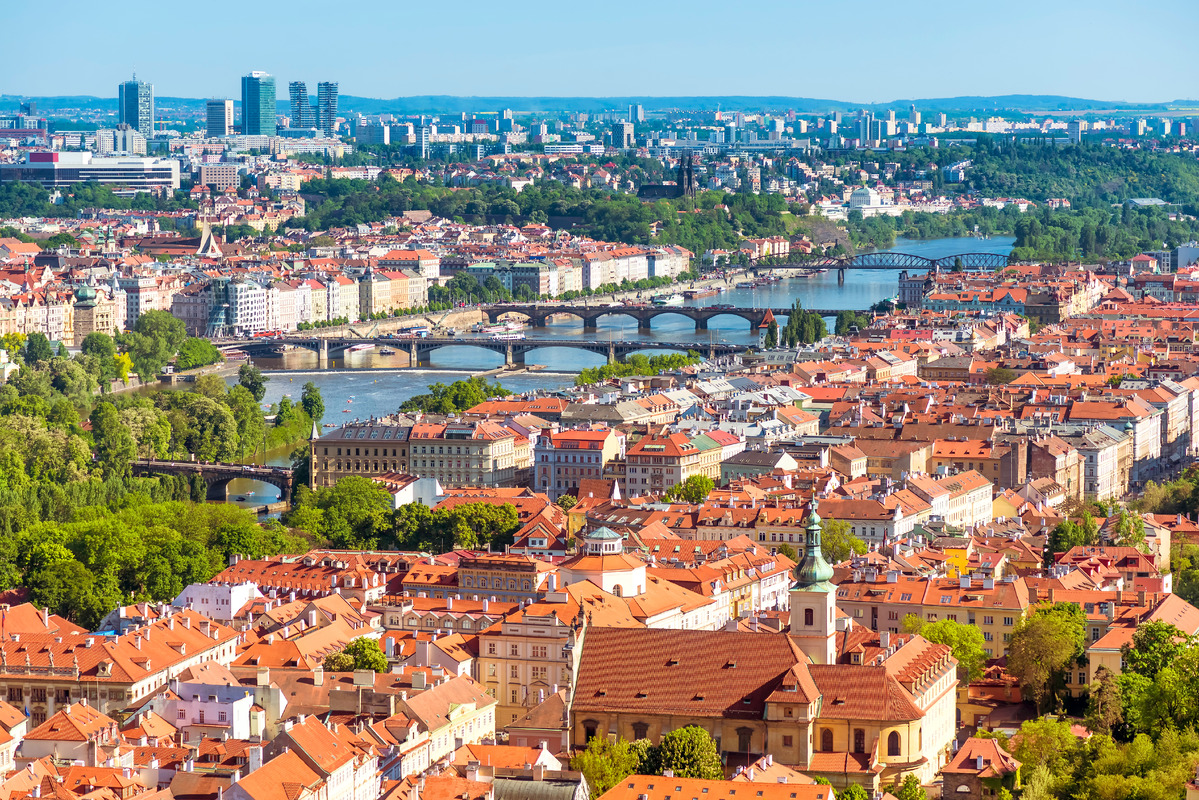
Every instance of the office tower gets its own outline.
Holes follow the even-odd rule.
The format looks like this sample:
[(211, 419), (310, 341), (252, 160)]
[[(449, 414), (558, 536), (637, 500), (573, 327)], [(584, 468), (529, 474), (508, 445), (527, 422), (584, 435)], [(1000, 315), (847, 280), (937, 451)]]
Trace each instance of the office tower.
[(613, 147), (621, 149), (629, 148), (633, 146), (634, 138), (634, 125), (631, 123), (617, 123), (612, 126), (612, 143)]
[(313, 108), (310, 103), (306, 83), (299, 81), (289, 82), (289, 94), (291, 109), (291, 128), (304, 129), (317, 127)]
[(915, 104), (911, 104), (909, 108), (909, 115), (908, 120), (911, 125), (918, 127), (921, 123), (921, 113), (916, 108)]
[(231, 135), (233, 131), (234, 121), (234, 102), (230, 99), (212, 99), (207, 102), (206, 133), (207, 137), (221, 137)]
[(886, 121), (892, 123), (896, 122), (896, 112), (892, 109), (887, 111)]
[(275, 78), (266, 72), (254, 71), (241, 79), (242, 101), (241, 131), (243, 135), (264, 136), (275, 136), (277, 131), (276, 126), (276, 89)]
[(318, 86), (318, 126), (324, 135), (330, 137), (335, 135), (337, 124), (338, 100), (338, 82), (320, 82)]
[(119, 123), (128, 125), (146, 137), (153, 136), (154, 114), (153, 85), (148, 83), (137, 81), (135, 74), (132, 80), (119, 84)]
[(943, 113), (939, 113), (937, 116), (937, 127), (944, 128), (947, 126), (947, 115)]
[(432, 133), (432, 128), (428, 126), (422, 125), (415, 128), (415, 144), (418, 157), (425, 160), (429, 157), (430, 141)]
[(1145, 119), (1138, 119), (1135, 124), (1135, 134), (1138, 136), (1145, 136), (1147, 128), (1147, 123)]
[(635, 123), (643, 122), (645, 118), (643, 106), (639, 104), (630, 104), (628, 108), (628, 112), (627, 121)]

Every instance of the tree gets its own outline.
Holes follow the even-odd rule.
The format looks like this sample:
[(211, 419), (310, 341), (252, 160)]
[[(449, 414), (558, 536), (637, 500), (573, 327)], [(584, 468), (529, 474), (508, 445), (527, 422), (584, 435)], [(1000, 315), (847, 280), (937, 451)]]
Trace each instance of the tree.
[(778, 338), (779, 330), (777, 322), (772, 319), (768, 325), (764, 338), (764, 347), (768, 349), (775, 348), (778, 344)]
[(354, 658), (343, 650), (328, 654), (323, 661), (322, 665), (324, 670), (330, 672), (349, 672), (354, 670)]
[(893, 784), (889, 791), (893, 795), (899, 800), (927, 800), (927, 795), (922, 786), (918, 778), (913, 774), (908, 773), (904, 778), (902, 782), (897, 784)]
[(1162, 621), (1152, 621), (1140, 624), (1134, 633), (1131, 643), (1125, 645), (1121, 651), (1126, 665), (1125, 670), (1152, 679), (1165, 667), (1173, 665), (1185, 650), (1198, 646), (1196, 637), (1189, 636), (1172, 624)]
[(571, 758), (569, 763), (570, 769), (582, 773), (586, 779), (592, 798), (598, 798), (625, 778), (639, 770), (643, 757), (627, 740), (622, 739), (612, 742), (605, 736), (595, 736), (588, 743), (588, 747)]
[(1089, 512), (1084, 512), (1080, 523), (1067, 519), (1057, 525), (1051, 532), (1044, 548), (1044, 556), (1046, 569), (1052, 565), (1056, 554), (1067, 552), (1074, 547), (1093, 545), (1098, 541), (1098, 524)]
[(860, 555), (866, 553), (867, 545), (863, 540), (851, 533), (851, 526), (845, 520), (821, 519), (821, 546), (823, 555), (830, 563), (835, 564), (848, 560), (854, 555)]
[(296, 503), (285, 519), (286, 524), (326, 538), (334, 547), (341, 549), (372, 549), (377, 546), (378, 539), (394, 530), (392, 496), (379, 484), (363, 476), (349, 476), (343, 478), (335, 485), (297, 494)]
[(220, 352), (209, 340), (195, 337), (187, 337), (180, 346), (176, 363), (178, 369), (187, 370), (220, 362), (223, 358)]
[(683, 728), (674, 730), (662, 736), (658, 749), (658, 755), (661, 771), (671, 770), (676, 777), (716, 780), (724, 779), (723, 767), (714, 740), (706, 730), (697, 726), (688, 726)]
[(322, 419), (325, 412), (325, 407), (321, 393), (316, 384), (310, 381), (305, 384), (302, 391), (301, 404), (305, 412), (314, 422), (318, 422)]
[(691, 475), (686, 480), (667, 489), (662, 497), (673, 502), (679, 502), (695, 504), (703, 503), (710, 492), (716, 488), (713, 480), (703, 475)]
[(577, 504), (577, 500), (574, 496), (564, 494), (557, 499), (556, 503), (563, 511), (568, 511)]
[(266, 392), (265, 383), (270, 380), (263, 375), (259, 368), (248, 363), (240, 365), (238, 373), (238, 382), (250, 392), (256, 402), (261, 402)]
[(987, 370), (985, 374), (985, 379), (989, 385), (1002, 385), (1010, 383), (1016, 379), (1017, 375), (1013, 370), (1003, 367), (995, 367)]
[(1089, 686), (1086, 720), (1087, 727), (1094, 733), (1111, 735), (1113, 729), (1124, 721), (1123, 706), (1119, 684), (1117, 678), (1106, 666), (1100, 665), (1095, 671), (1095, 682)]
[(1081, 657), (1084, 642), (1086, 619), (1085, 614), (1077, 605), (1070, 603), (1059, 603), (1040, 607), (1030, 616), (1021, 619), (1014, 628), (1009, 645), (1007, 670), (1028, 688), (1039, 709), (1045, 708), (1047, 701), (1055, 696), (1055, 683), (1064, 671)]
[(385, 655), (376, 640), (368, 637), (359, 637), (349, 642), (342, 652), (351, 657), (354, 670), (371, 670), (377, 673), (389, 672), (390, 666)]
[(133, 327), (134, 331), (150, 339), (163, 343), (170, 354), (176, 353), (187, 338), (185, 324), (166, 310), (151, 310), (141, 313)]
[(28, 335), (25, 345), (25, 357), (26, 363), (32, 365), (44, 361), (48, 361), (54, 357), (53, 349), (45, 335), (39, 332), (35, 332)]
[[(953, 656), (958, 662), (958, 671), (959, 679), (964, 685), (981, 677), (986, 659), (984, 638), (980, 629), (975, 626), (962, 624), (954, 620), (944, 619), (936, 622), (924, 623), (916, 632), (929, 641), (951, 647)], [(905, 617), (905, 628), (909, 620)]]
[(114, 476), (121, 477), (128, 475), (131, 462), (136, 456), (136, 446), (129, 430), (123, 422), (115, 407), (110, 402), (100, 402), (90, 416), (97, 460), (106, 478)]
[(850, 784), (846, 789), (836, 792), (836, 800), (870, 800), (870, 795), (858, 784)]

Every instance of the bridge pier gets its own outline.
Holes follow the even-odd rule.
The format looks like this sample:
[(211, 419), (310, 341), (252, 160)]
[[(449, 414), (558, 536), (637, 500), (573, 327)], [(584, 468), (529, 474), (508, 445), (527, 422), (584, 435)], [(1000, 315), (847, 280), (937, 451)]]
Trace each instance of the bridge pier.
[(322, 339), (318, 351), (318, 366), (322, 368), (327, 368), (329, 359), (328, 346), (328, 339)]
[(543, 328), (547, 327), (547, 316), (535, 316), (530, 318), (530, 323), (533, 328)]
[(616, 349), (615, 344), (610, 342), (608, 349), (608, 364), (614, 364), (618, 363), (618, 359), (616, 353)]
[(650, 319), (638, 319), (638, 334), (652, 334), (652, 327)]
[(415, 338), (410, 342), (409, 355), (409, 367), (412, 368), (419, 366), (419, 355)]
[(592, 332), (598, 330), (597, 321), (598, 317), (584, 317), (583, 322), (583, 332)]
[(207, 483), (207, 490), (206, 499), (210, 501), (223, 502), (228, 501), (228, 487), (231, 479), (225, 479), (223, 480), (211, 481)]
[(838, 268), (837, 277), (838, 285), (843, 285), (845, 281), (846, 270), (843, 266)]
[(510, 367), (513, 366), (524, 366), (526, 362), (526, 353), (524, 349), (517, 346), (510, 341), (507, 345), (505, 355), (505, 365)]

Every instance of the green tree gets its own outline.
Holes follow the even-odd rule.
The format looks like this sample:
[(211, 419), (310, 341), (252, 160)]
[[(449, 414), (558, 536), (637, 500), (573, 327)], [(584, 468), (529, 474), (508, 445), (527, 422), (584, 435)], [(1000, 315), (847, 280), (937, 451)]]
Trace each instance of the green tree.
[(128, 428), (124, 425), (115, 407), (110, 402), (100, 402), (90, 416), (97, 461), (105, 477), (124, 476), (129, 474), (131, 462), (136, 456), (136, 446)]
[(995, 367), (987, 370), (985, 374), (985, 379), (989, 385), (1002, 385), (1010, 383), (1016, 379), (1017, 375), (1013, 370), (1005, 367)]
[(380, 537), (389, 535), (394, 529), (394, 522), (391, 495), (378, 483), (362, 476), (349, 476), (342, 479), (334, 486), (298, 493), (296, 503), (285, 519), (286, 524), (322, 537), (338, 549), (374, 549)]
[(764, 347), (768, 349), (773, 349), (778, 345), (779, 339), (779, 328), (777, 322), (772, 319), (768, 325), (764, 338)]
[(224, 359), (221, 353), (209, 340), (195, 337), (187, 337), (180, 346), (176, 363), (178, 369), (187, 370), (217, 363)]
[(563, 511), (568, 511), (577, 504), (577, 499), (573, 496), (564, 494), (557, 499), (556, 503)]
[(798, 563), (799, 559), (799, 555), (795, 548), (788, 543), (784, 542), (777, 545), (777, 550), (778, 554), (783, 556), (795, 563)]
[(854, 555), (860, 555), (866, 552), (867, 546), (864, 541), (852, 533), (849, 523), (845, 520), (821, 519), (821, 548), (825, 557), (830, 563), (835, 564), (848, 560)]
[(612, 742), (605, 736), (596, 736), (589, 741), (586, 749), (575, 754), (569, 761), (570, 769), (582, 773), (586, 780), (593, 800), (599, 797), (628, 776), (637, 772), (641, 764), (642, 757), (627, 740), (621, 739)]
[(384, 673), (390, 671), (390, 666), (385, 655), (381, 649), (377, 640), (367, 637), (359, 637), (349, 642), (342, 652), (352, 658), (353, 670), (371, 670), (377, 673)]
[(238, 373), (238, 383), (249, 391), (256, 402), (261, 402), (265, 395), (266, 389), (265, 384), (270, 379), (263, 375), (261, 371), (257, 366), (248, 363), (240, 365)]
[(671, 770), (676, 777), (716, 780), (723, 779), (724, 773), (722, 764), (715, 742), (709, 733), (702, 728), (693, 725), (671, 731), (662, 736), (658, 749), (658, 756), (661, 771)]
[(354, 658), (343, 650), (327, 654), (323, 661), (322, 666), (325, 671), (332, 672), (350, 672), (354, 670)]
[(904, 777), (902, 782), (897, 784), (893, 784), (889, 791), (893, 795), (899, 800), (927, 800), (927, 795), (922, 786), (918, 778), (913, 774), (909, 774)]
[(28, 364), (36, 364), (40, 362), (49, 361), (54, 357), (53, 349), (49, 341), (45, 335), (39, 332), (35, 332), (28, 335), (25, 345), (25, 359)]
[(1124, 722), (1123, 705), (1118, 679), (1106, 666), (1100, 665), (1095, 671), (1095, 681), (1089, 686), (1086, 719), (1086, 725), (1091, 732), (1111, 735), (1114, 728)]
[(702, 503), (715, 488), (714, 480), (703, 475), (691, 475), (686, 480), (667, 489), (663, 496), (668, 501), (696, 504)]
[(1044, 556), (1046, 569), (1054, 563), (1056, 554), (1064, 553), (1077, 546), (1087, 546), (1096, 544), (1098, 540), (1098, 524), (1089, 512), (1084, 512), (1082, 519), (1078, 522), (1067, 519), (1056, 525), (1050, 533), (1044, 549)]
[(325, 405), (320, 391), (316, 384), (310, 381), (305, 384), (302, 391), (301, 404), (305, 412), (313, 421), (318, 422), (323, 418), (325, 411)]
[[(959, 681), (965, 684), (981, 677), (986, 659), (984, 636), (977, 626), (962, 624), (954, 620), (945, 619), (921, 624), (915, 632), (932, 642), (951, 647), (953, 656), (958, 662)], [(908, 618), (916, 615), (909, 615), (904, 619), (905, 629), (908, 624)]]
[(184, 323), (169, 312), (164, 310), (152, 310), (141, 313), (132, 329), (139, 334), (163, 344), (168, 353), (172, 355), (178, 351), (187, 337)]
[(1057, 603), (1051, 606), (1040, 606), (1029, 616), (1021, 619), (1014, 628), (1009, 645), (1007, 670), (1029, 690), (1038, 707), (1044, 709), (1049, 701), (1055, 697), (1055, 684), (1059, 683), (1063, 673), (1081, 658), (1085, 637), (1086, 616), (1074, 603)]

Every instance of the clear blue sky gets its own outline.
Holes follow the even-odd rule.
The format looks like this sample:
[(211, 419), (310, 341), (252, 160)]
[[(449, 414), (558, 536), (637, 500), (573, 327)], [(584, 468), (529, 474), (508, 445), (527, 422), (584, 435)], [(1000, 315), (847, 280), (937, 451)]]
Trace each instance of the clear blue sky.
[(281, 97), (289, 80), (338, 80), (342, 94), (387, 98), (422, 94), (554, 96), (687, 95), (785, 95), (877, 103), (903, 98), (1022, 93), (1152, 102), (1199, 96), (1199, 63), (1189, 43), (1199, 30), (1199, 0), (1160, 0), (1151, 4), (1121, 0), (1010, 0), (1004, 3), (934, 0), (906, 3), (868, 0), (653, 3), (642, 0), (537, 3), (395, 0), (252, 2), (224, 0), (127, 6), (67, 0), (54, 4), (12, 3), (5, 13), (6, 51), (0, 93), (36, 95), (91, 94), (110, 97), (133, 70), (162, 96), (238, 96), (240, 75), (257, 68), (277, 76)]

